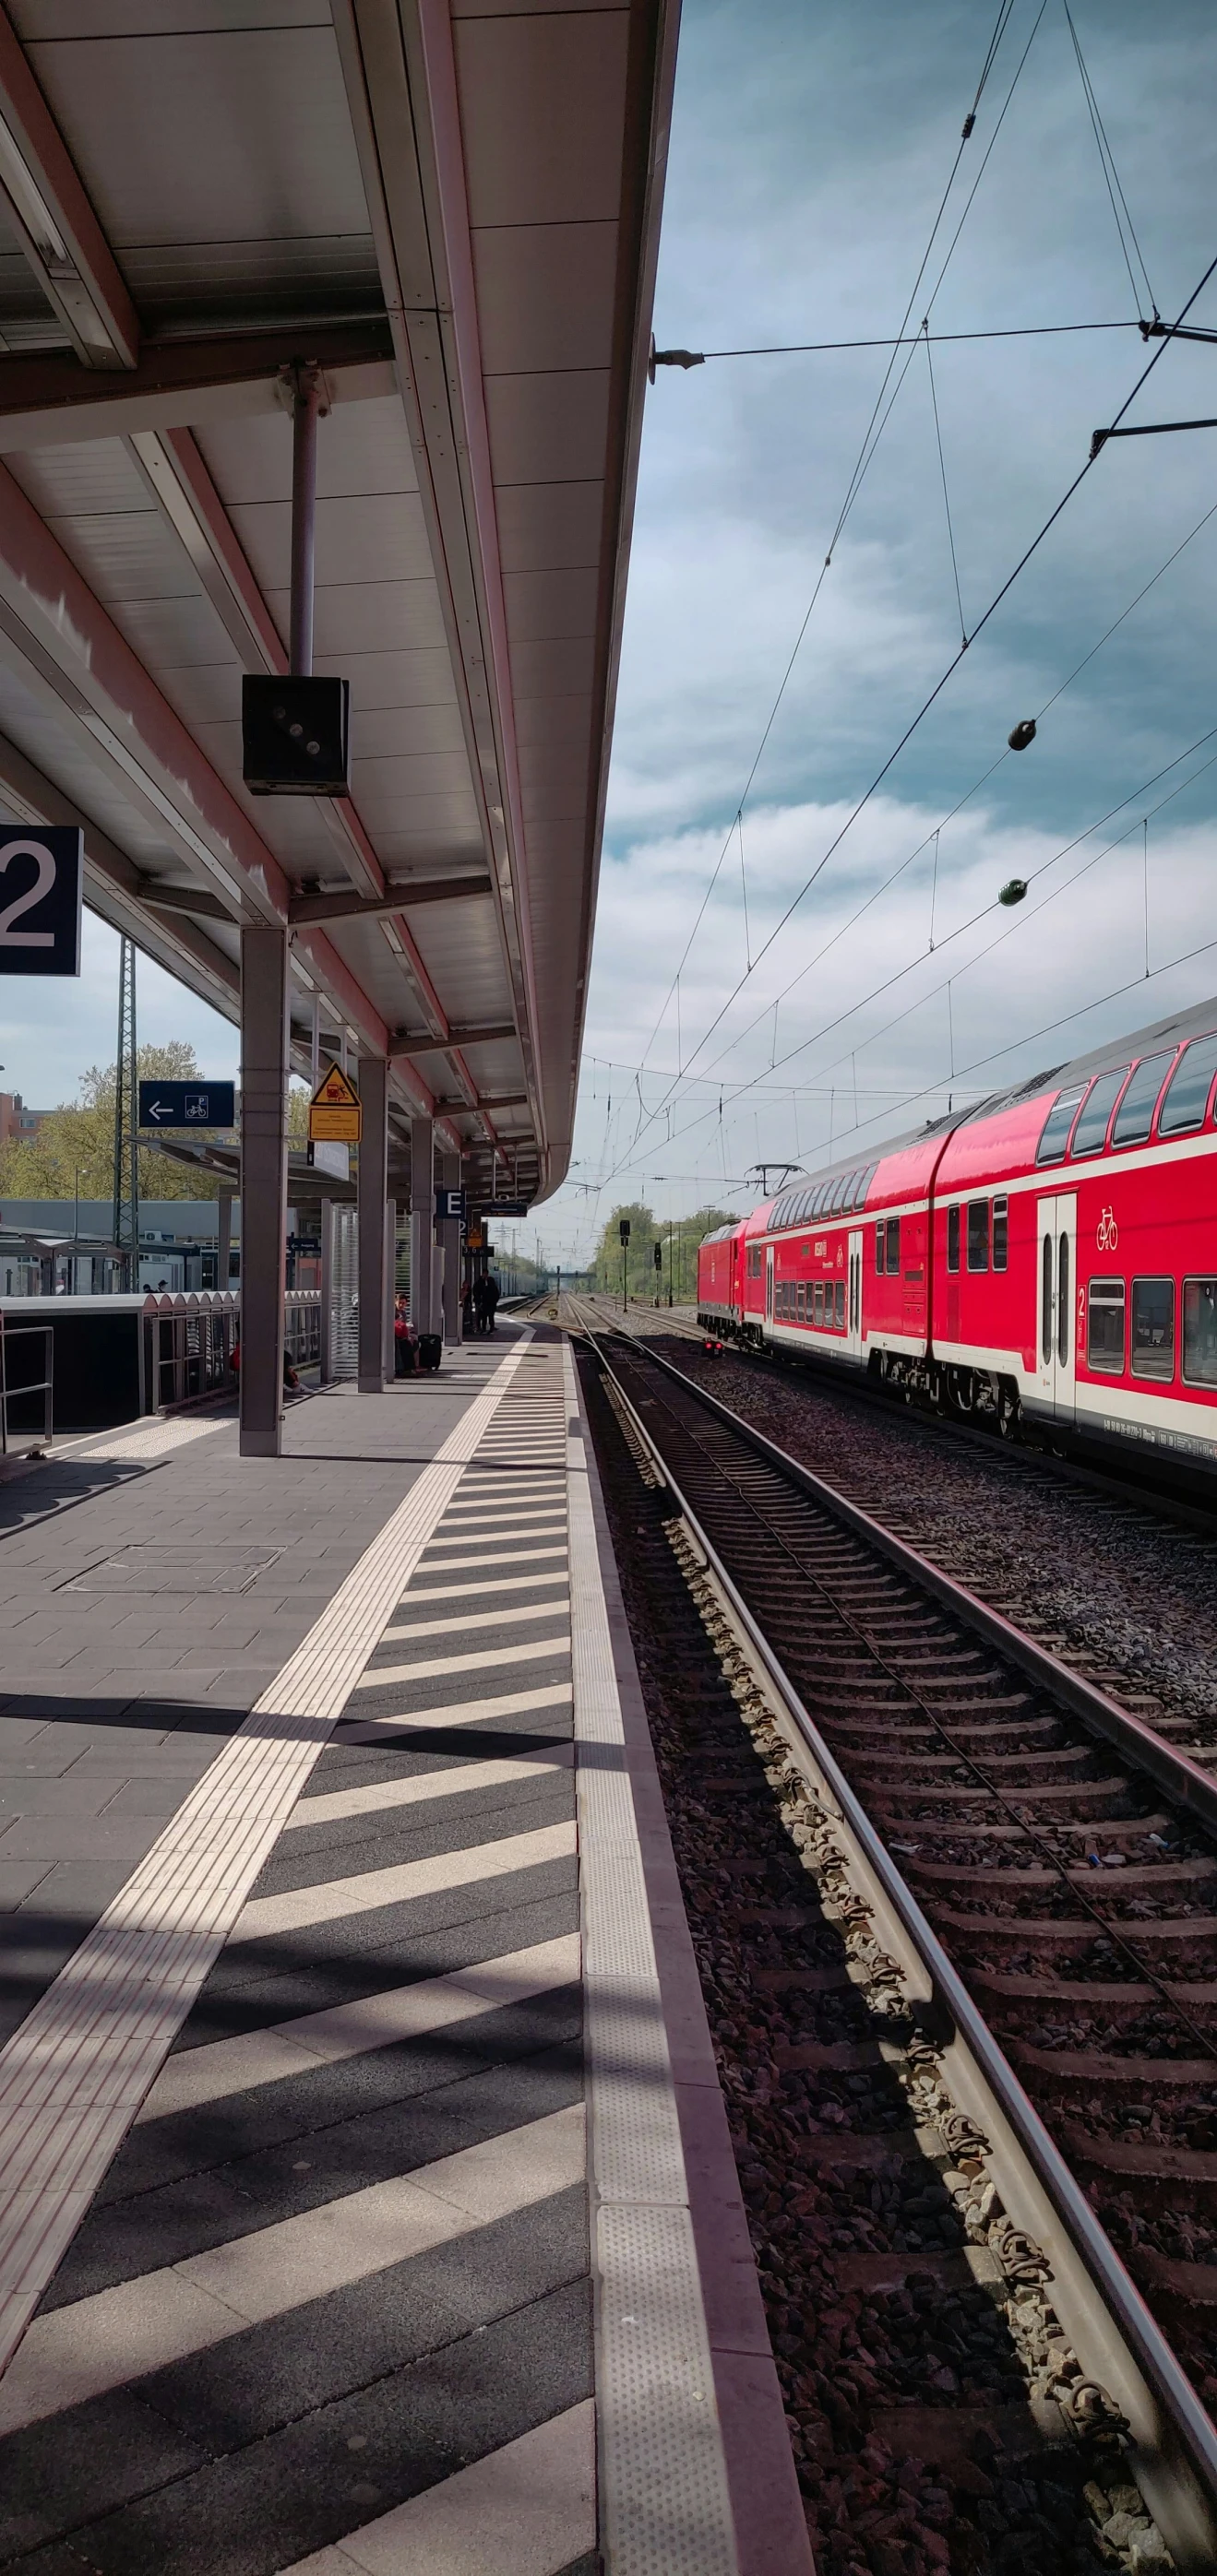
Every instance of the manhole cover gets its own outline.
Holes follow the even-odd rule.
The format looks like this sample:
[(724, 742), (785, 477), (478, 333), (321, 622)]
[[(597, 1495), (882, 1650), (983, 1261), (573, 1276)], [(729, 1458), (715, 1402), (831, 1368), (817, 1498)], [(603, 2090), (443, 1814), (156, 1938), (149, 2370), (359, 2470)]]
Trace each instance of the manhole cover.
[(283, 1550), (222, 1547), (190, 1547), (150, 1542), (134, 1543), (71, 1579), (63, 1588), (79, 1592), (240, 1593), (249, 1589), (261, 1573), (276, 1562)]

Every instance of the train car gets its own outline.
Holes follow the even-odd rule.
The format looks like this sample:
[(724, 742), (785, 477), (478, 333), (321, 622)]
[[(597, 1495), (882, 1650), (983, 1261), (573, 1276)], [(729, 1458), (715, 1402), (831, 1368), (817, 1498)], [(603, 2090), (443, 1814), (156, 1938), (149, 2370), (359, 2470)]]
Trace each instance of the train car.
[(1006, 1434), (1037, 1423), (1055, 1436), (1171, 1450), (1217, 1465), (1217, 1001), (1103, 1047), (888, 1145), (873, 1160), (806, 1177), (703, 1245), (697, 1304), (707, 1326), (752, 1345), (814, 1354), (848, 1370), (866, 1370), (942, 1409), (991, 1421)]

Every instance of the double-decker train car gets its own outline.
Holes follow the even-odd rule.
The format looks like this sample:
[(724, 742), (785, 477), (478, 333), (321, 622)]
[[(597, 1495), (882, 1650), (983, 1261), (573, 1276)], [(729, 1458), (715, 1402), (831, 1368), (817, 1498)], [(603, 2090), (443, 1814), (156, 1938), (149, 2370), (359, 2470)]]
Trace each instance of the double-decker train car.
[(805, 1177), (744, 1219), (705, 1238), (699, 1255), (698, 1314), (705, 1329), (747, 1345), (811, 1353), (918, 1393), (938, 1408), (992, 1420), (1007, 1433), (1030, 1421), (1099, 1441), (1153, 1446), (1217, 1463), (1217, 1000), (1100, 1049), (888, 1144), (871, 1158)]

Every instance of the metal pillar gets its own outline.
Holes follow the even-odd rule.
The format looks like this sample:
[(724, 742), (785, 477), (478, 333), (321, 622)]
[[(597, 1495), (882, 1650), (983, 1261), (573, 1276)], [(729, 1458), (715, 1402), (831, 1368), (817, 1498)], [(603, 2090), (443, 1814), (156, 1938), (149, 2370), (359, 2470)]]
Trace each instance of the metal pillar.
[(383, 1390), (385, 1329), (384, 1310), (386, 1273), (385, 1242), (387, 1178), (387, 1112), (388, 1068), (384, 1058), (360, 1058), (357, 1080), (363, 1111), (363, 1130), (358, 1152), (357, 1191), (359, 1242), (358, 1391), (378, 1394)]
[(241, 1096), (242, 1100), (240, 1453), (244, 1456), (276, 1456), (281, 1453), (287, 1176), (288, 1010), (288, 941), (286, 929), (260, 926), (243, 929), (241, 936)]
[(138, 1060), (136, 1018), (136, 948), (125, 935), (120, 938), (120, 960), (113, 1169), (112, 1241), (123, 1248), (127, 1289), (136, 1293), (139, 1283), (139, 1239)]
[(425, 1116), (411, 1119), (410, 1272), (410, 1318), (419, 1334), (433, 1332), (433, 1301), (434, 1138), (433, 1121)]
[(316, 369), (302, 365), (296, 369), (293, 406), (293, 471), (291, 545), (290, 668), (293, 675), (310, 676), (313, 664), (314, 579), (317, 429), (320, 389)]
[(383, 1367), (386, 1380), (393, 1380), (396, 1373), (395, 1321), (396, 1203), (391, 1196), (386, 1202), (385, 1217), (383, 1326)]
[(333, 1276), (334, 1256), (334, 1201), (322, 1198), (320, 1209), (321, 1265), (321, 1313), (320, 1380), (322, 1384), (332, 1383), (335, 1375), (334, 1354)]
[[(461, 1228), (458, 1220), (445, 1219), (437, 1229), (442, 1250), (442, 1325), (444, 1342), (449, 1345), (458, 1344), (462, 1338), (461, 1263)], [(459, 1154), (449, 1152), (440, 1157), (441, 1186), (454, 1190), (460, 1186), (461, 1159)]]

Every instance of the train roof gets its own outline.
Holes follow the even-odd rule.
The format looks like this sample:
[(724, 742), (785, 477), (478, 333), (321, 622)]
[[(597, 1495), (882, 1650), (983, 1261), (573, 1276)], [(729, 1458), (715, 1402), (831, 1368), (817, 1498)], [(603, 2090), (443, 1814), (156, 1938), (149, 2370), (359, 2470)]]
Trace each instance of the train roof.
[(856, 1178), (850, 1204), (860, 1209), (881, 1163), (1029, 1101), (1042, 1091), (1066, 1089), (1156, 1050), (1177, 1047), (1192, 1037), (1217, 1028), (1217, 997), (1164, 1018), (991, 1093), (965, 1110), (951, 1111), (890, 1138), (860, 1154), (856, 1151), (797, 1177), (772, 1203), (759, 1205), (751, 1214), (702, 1238), (709, 1245), (762, 1220), (764, 1230), (777, 1231), (806, 1221), (808, 1194), (835, 1180), (842, 1188), (852, 1173)]

